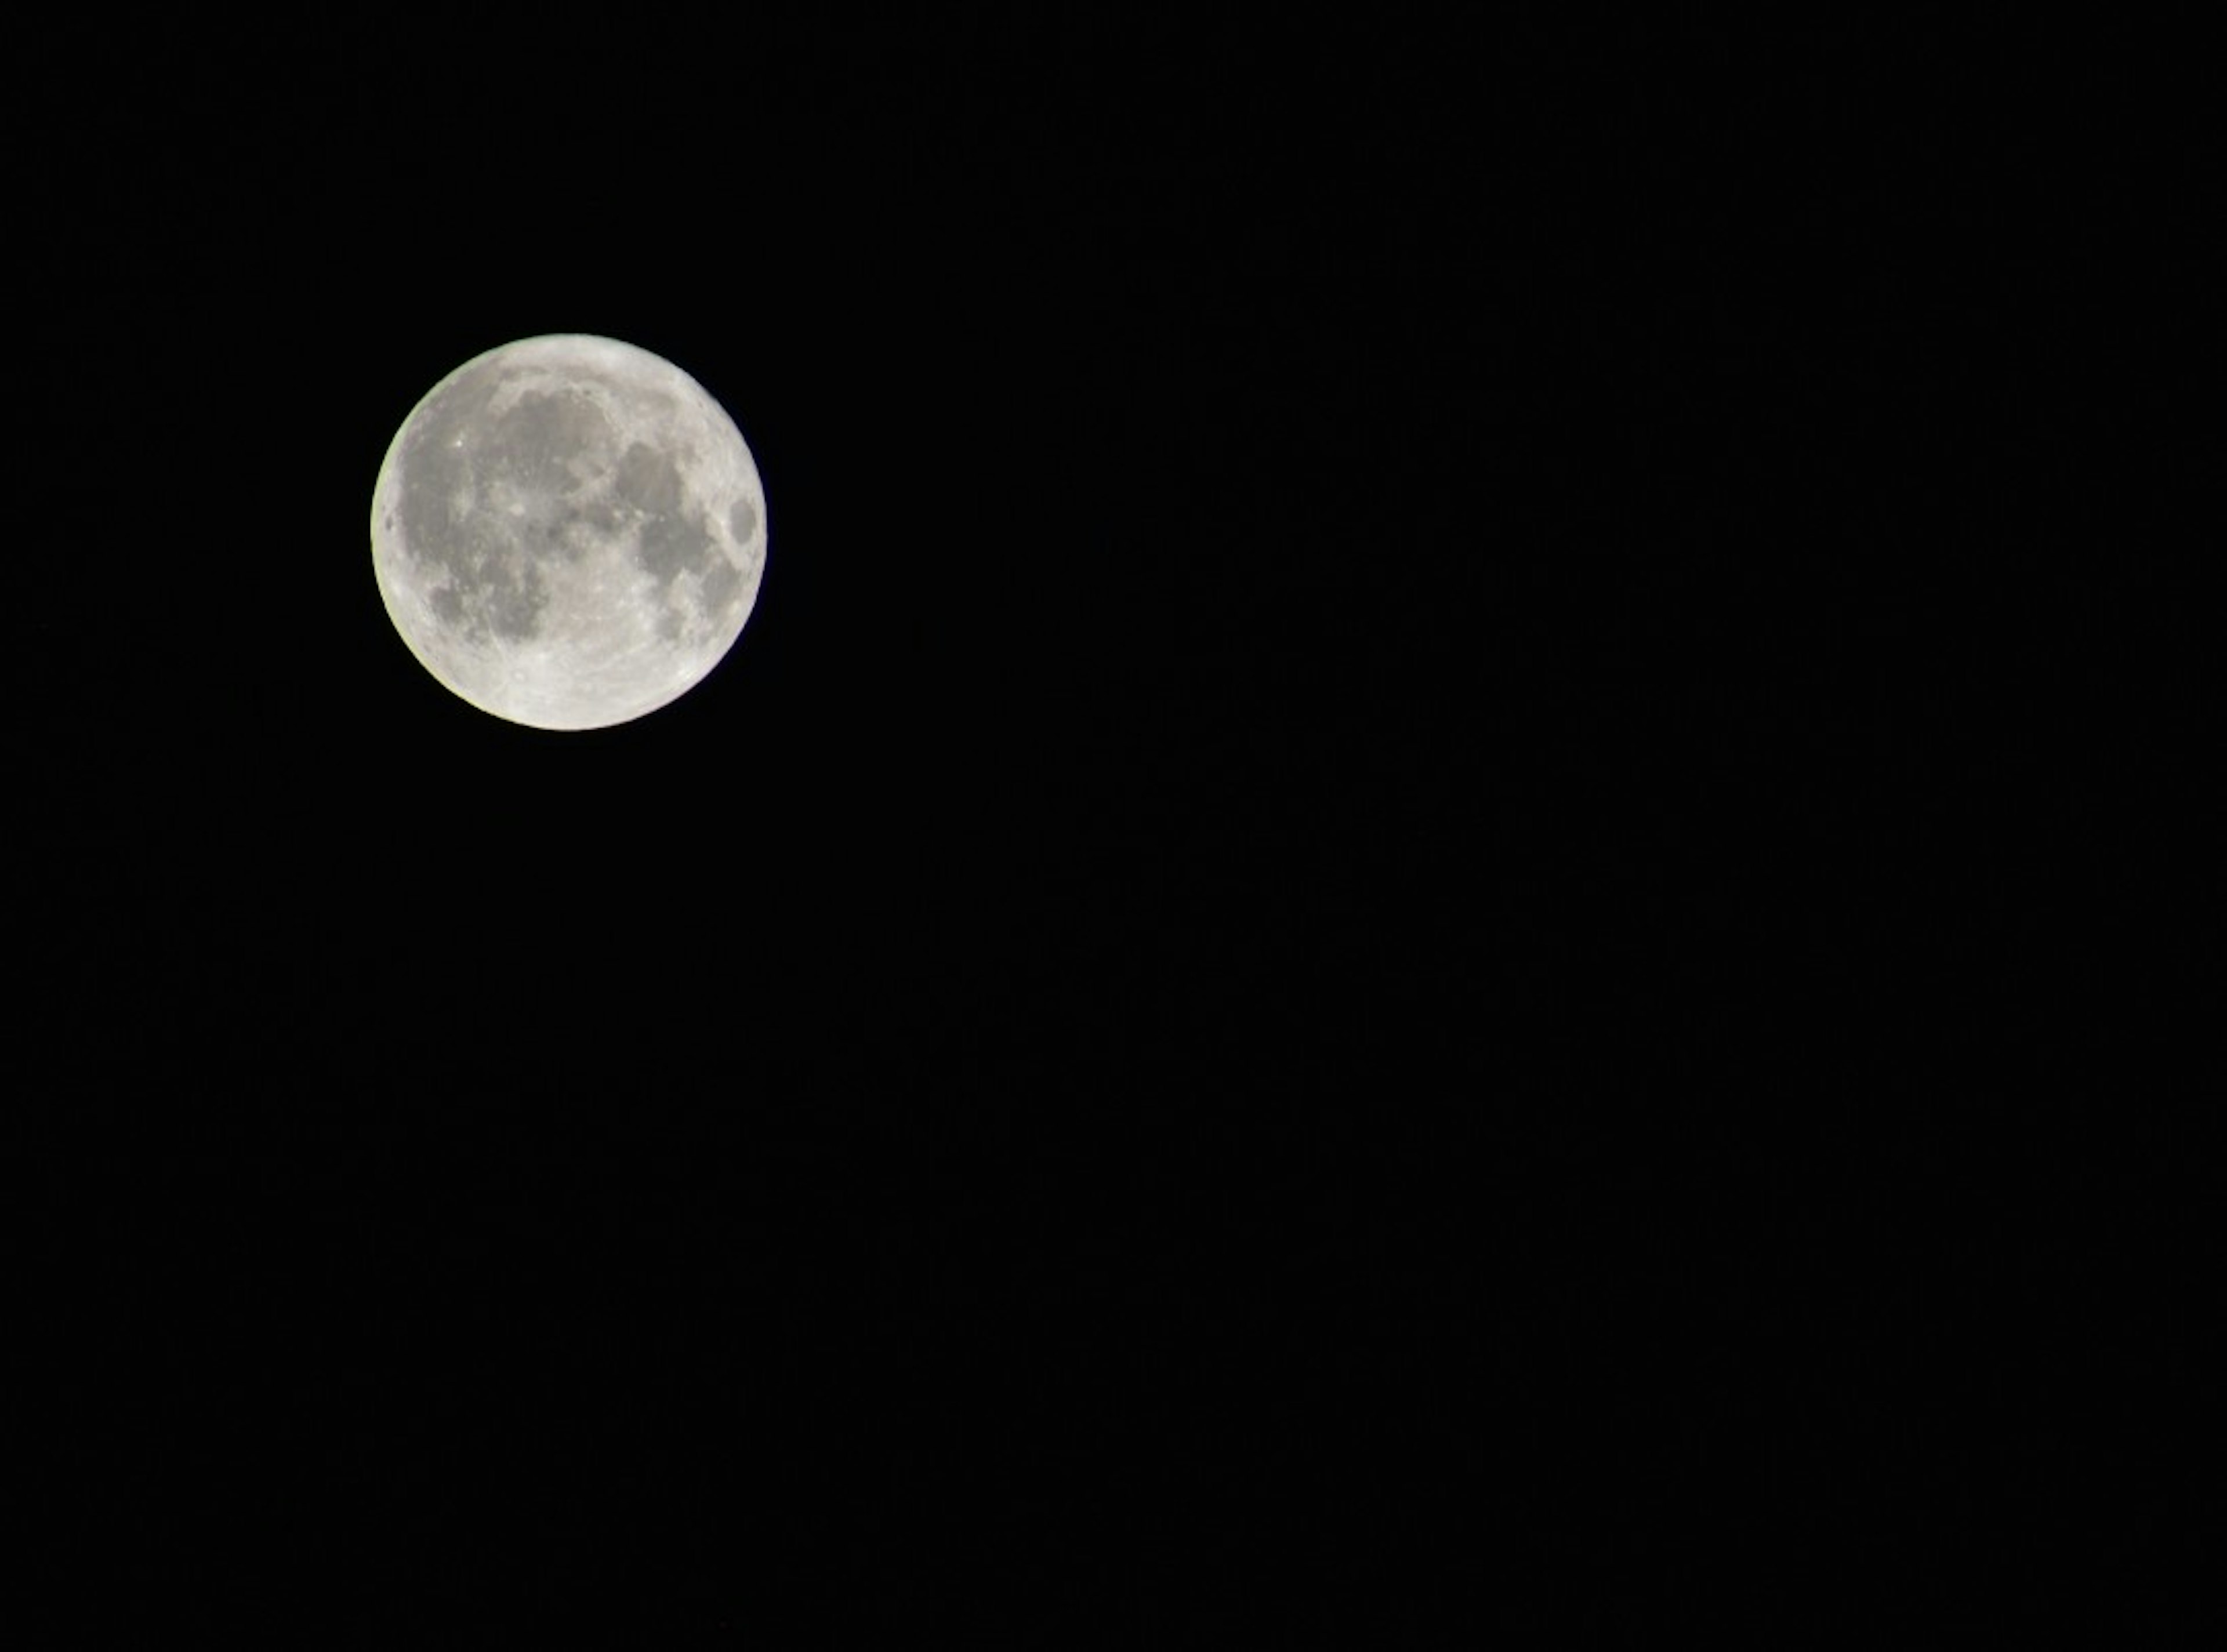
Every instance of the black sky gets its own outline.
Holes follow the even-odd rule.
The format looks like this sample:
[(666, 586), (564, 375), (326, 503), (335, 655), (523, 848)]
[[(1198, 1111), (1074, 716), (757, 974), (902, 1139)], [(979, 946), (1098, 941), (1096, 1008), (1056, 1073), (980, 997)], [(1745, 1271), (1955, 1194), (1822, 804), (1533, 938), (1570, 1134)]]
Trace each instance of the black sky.
[[(1769, 1623), (1870, 1574), (1838, 1521), (1884, 1497), (1972, 1564), (2008, 1566), (1951, 1512), (2028, 1482), (2024, 1413), (1974, 1398), (2022, 1357), (2071, 1240), (1998, 1248), (1966, 1175), (2004, 1139), (1954, 1060), (1983, 955), (2045, 974), (2047, 929), (2018, 898), (2045, 852), (1981, 831), (2007, 794), (2046, 814), (2051, 743), (2081, 705), (2077, 642), (2021, 622), (2067, 576), (1939, 550), (2035, 373), (2003, 318), (1972, 330), (1960, 232), (2001, 202), (1938, 169), (1955, 101), (1906, 90), (1898, 44), (1829, 29), (1729, 48), (1697, 37), (1145, 23), (1109, 7), (882, 24), (607, 17), (607, 38), (497, 43), (396, 24), (215, 31), (181, 20), (105, 49), (49, 33), (17, 67), (19, 408), (38, 436), (14, 764), (27, 954), (18, 1098), (57, 1564), (95, 1559), (84, 1622), (283, 1623), (336, 1647), (469, 1626), (594, 1621), (665, 1644), (868, 1645), (1006, 1632), (1041, 1645), (1241, 1642), (1265, 1623), (1323, 1627), (1325, 1643), (1437, 1644), (1426, 1626), (1656, 1623), (1701, 1607), (1725, 1544), (1787, 1542)], [(367, 499), (389, 437), (427, 387), (482, 349), (560, 330), (616, 335), (679, 363), (735, 416), (765, 479), (771, 548), (755, 616), (712, 679), (642, 723), (559, 737), (491, 720), (440, 689), (392, 634), (370, 575)], [(2019, 180), (2016, 154), (1982, 143), (1973, 175)]]

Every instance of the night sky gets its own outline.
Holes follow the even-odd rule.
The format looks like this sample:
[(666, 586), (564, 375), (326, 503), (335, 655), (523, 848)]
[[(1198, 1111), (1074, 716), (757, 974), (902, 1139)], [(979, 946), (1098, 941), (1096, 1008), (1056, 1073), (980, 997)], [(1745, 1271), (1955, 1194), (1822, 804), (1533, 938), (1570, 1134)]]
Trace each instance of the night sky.
[[(2086, 1284), (2076, 1235), (2020, 1225), (2055, 1194), (2000, 1168), (2076, 1156), (2001, 1064), (2102, 1059), (2036, 999), (2072, 952), (2035, 903), (2090, 807), (2052, 776), (2100, 672), (2079, 636), (2033, 621), (2084, 602), (2070, 568), (1981, 555), (1988, 468), (2013, 456), (2046, 508), (2065, 472), (2027, 408), (2042, 374), (1967, 254), (2025, 199), (2025, 151), (1987, 135), (1944, 171), (1959, 101), (1860, 30), (1723, 45), (1642, 30), (1471, 37), (1375, 24), (1273, 33), (1060, 7), (881, 25), (606, 16), (607, 37), (518, 45), (399, 23), (31, 39), (14, 73), (12, 231), (32, 597), (11, 616), (18, 992), (11, 1111), (39, 1504), (59, 1644), (271, 1623), (299, 1644), (988, 1645), (1484, 1644), (1477, 1636), (1745, 1621), (1799, 1644), (1820, 1609), (2031, 1561), (1976, 1510), (2045, 1494), (2036, 1432), (2061, 1406), (2019, 1386)], [(638, 724), (552, 736), (482, 715), (422, 671), (382, 611), (367, 543), (370, 490), (394, 430), (443, 374), (503, 341), (574, 330), (624, 338), (682, 367), (733, 415), (764, 478), (770, 549), (753, 618), (711, 679)]]

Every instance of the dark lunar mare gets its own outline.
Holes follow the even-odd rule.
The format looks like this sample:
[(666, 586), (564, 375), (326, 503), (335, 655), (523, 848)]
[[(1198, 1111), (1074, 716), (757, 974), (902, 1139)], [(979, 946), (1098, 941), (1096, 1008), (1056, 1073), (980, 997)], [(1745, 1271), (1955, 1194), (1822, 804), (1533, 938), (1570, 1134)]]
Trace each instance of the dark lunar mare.
[(641, 443), (635, 443), (622, 458), (613, 488), (620, 501), (643, 513), (637, 555), (639, 564), (665, 587), (683, 570), (703, 575), (711, 562), (715, 539), (701, 513), (684, 513), (685, 488), (673, 458)]
[[(477, 505), (483, 482), (501, 476), (532, 497), (554, 497), (576, 486), (566, 462), (608, 442), (608, 425), (590, 401), (573, 392), (526, 392), (499, 418), (488, 421), (486, 411), (506, 376), (491, 364), (464, 372), (426, 409), (405, 450), (400, 506), (405, 544), (414, 560), (441, 576), (431, 598), (437, 614), (472, 643), (525, 641), (536, 635), (549, 594), (535, 558), (545, 554), (576, 558), (581, 552), (538, 522), (531, 529), (531, 550), (501, 520), (472, 509), (459, 521), (451, 503), (460, 496)], [(475, 442), (473, 432), (493, 424), (490, 441)]]

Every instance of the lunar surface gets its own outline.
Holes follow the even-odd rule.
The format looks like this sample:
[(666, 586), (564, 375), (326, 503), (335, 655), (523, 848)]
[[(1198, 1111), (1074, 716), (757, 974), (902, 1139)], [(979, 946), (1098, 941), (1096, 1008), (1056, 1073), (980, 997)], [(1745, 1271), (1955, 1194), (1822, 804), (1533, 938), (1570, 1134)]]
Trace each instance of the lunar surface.
[(625, 723), (670, 703), (702, 680), (732, 646), (755, 604), (767, 546), (762, 482), (746, 443), (728, 415), (692, 379), (664, 360), (626, 343), (584, 335), (521, 340), (477, 356), (441, 380), (411, 412), (389, 447), (374, 489), (371, 536), (378, 584), (392, 622), (420, 663), (461, 698), (497, 717), (545, 730), (584, 730)]

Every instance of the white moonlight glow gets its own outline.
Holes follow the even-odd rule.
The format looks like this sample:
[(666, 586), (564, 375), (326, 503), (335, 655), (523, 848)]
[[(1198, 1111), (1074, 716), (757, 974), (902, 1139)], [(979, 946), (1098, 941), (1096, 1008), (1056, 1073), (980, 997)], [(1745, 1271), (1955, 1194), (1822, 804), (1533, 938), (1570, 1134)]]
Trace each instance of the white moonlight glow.
[(766, 513), (760, 479), (750, 450), (725, 411), (690, 377), (664, 360), (623, 342), (585, 335), (551, 335), (513, 342), (474, 358), (438, 383), (410, 413), (389, 447), (374, 489), (371, 536), (378, 584), (389, 616), (415, 656), (440, 682), (475, 707), (514, 722), (548, 730), (588, 730), (636, 719), (685, 694), (720, 661), (737, 637), (755, 603), (767, 547)]

